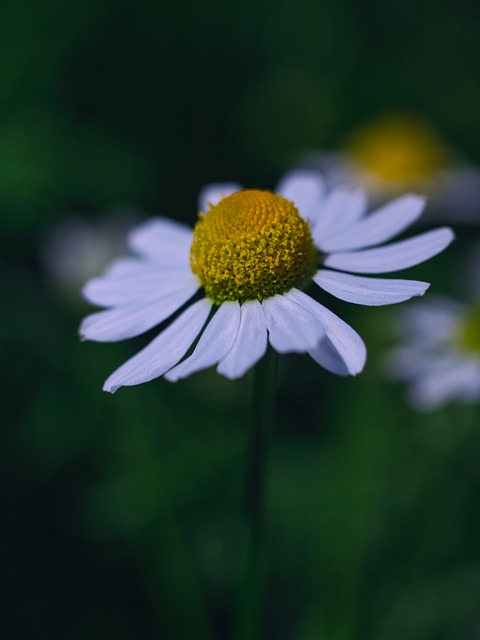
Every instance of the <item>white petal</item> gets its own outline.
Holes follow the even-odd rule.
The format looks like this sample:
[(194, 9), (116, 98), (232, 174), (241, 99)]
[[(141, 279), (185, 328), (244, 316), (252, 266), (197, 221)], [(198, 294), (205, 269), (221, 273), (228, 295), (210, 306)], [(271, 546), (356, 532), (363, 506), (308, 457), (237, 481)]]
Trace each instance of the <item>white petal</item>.
[(453, 231), (447, 226), (418, 235), (413, 238), (395, 243), (379, 248), (363, 251), (333, 254), (328, 256), (324, 261), (324, 265), (333, 268), (360, 273), (385, 273), (399, 270), (416, 265), (436, 255), (445, 249), (454, 239)]
[(288, 173), (282, 178), (276, 188), (276, 192), (286, 199), (294, 203), (303, 218), (313, 221), (317, 218), (320, 212), (323, 200), (325, 196), (325, 184), (321, 174), (313, 170), (296, 170)]
[[(366, 359), (366, 348), (360, 336), (347, 324), (337, 316), (322, 305), (306, 294), (296, 289), (292, 289), (285, 295), (317, 316), (318, 320), (324, 326), (326, 337), (331, 343), (331, 347), (326, 342), (322, 341), (314, 348), (308, 351), (312, 358), (329, 370), (340, 375), (356, 375), (363, 369)], [(346, 374), (341, 371), (346, 369)]]
[(128, 236), (129, 245), (132, 250), (162, 265), (188, 268), (190, 249), (192, 241), (192, 229), (181, 223), (161, 217), (151, 219), (135, 229)]
[(330, 339), (325, 336), (316, 347), (308, 352), (315, 362), (328, 371), (336, 375), (343, 376), (355, 375), (350, 372), (346, 363), (343, 357), (335, 347)]
[(349, 274), (324, 270), (320, 270), (312, 277), (316, 284), (339, 299), (356, 304), (371, 306), (380, 306), (398, 303), (414, 297), (423, 295), (430, 285), (429, 283), (411, 280), (389, 279), (384, 279), (356, 276)]
[(101, 277), (114, 279), (117, 278), (122, 278), (126, 276), (133, 276), (150, 270), (153, 268), (151, 262), (140, 258), (136, 256), (126, 256), (112, 261), (106, 268)]
[(163, 273), (166, 274), (186, 274), (191, 273), (190, 265), (173, 265), (160, 264), (147, 258), (135, 256), (129, 256), (112, 261), (104, 271), (99, 278), (105, 281), (123, 283), (131, 281), (135, 278)]
[(181, 270), (175, 271), (164, 270), (146, 267), (137, 274), (113, 278), (109, 276), (91, 279), (82, 290), (83, 297), (93, 304), (105, 307), (131, 304), (142, 301), (147, 302), (160, 296), (166, 296), (185, 287), (195, 290), (199, 288), (199, 282), (196, 276), (190, 272)]
[(277, 295), (263, 300), (262, 304), (265, 314), (270, 343), (275, 350), (280, 353), (288, 353), (293, 352), (304, 353), (315, 346), (324, 335), (323, 325), (318, 321), (317, 317), (308, 310), (300, 306), (286, 295)]
[(421, 214), (425, 205), (425, 198), (415, 195), (405, 195), (387, 204), (355, 224), (323, 241), (322, 249), (327, 252), (352, 250), (376, 245), (387, 241), (411, 225)]
[(109, 264), (100, 277), (112, 279), (121, 279), (135, 276), (150, 272), (167, 272), (171, 273), (176, 272), (191, 272), (190, 265), (183, 262), (176, 264), (164, 264), (153, 261), (147, 257), (139, 256), (127, 256), (115, 260)]
[(142, 334), (167, 318), (192, 297), (198, 287), (198, 282), (196, 288), (189, 286), (185, 286), (169, 293), (164, 296), (158, 296), (154, 299), (147, 302), (141, 301), (94, 313), (86, 317), (83, 321), (80, 328), (80, 334), (83, 340), (91, 340), (99, 342), (113, 342), (133, 337)]
[(216, 184), (209, 184), (201, 189), (198, 199), (198, 206), (200, 211), (205, 213), (209, 210), (210, 206), (216, 206), (223, 198), (228, 196), (243, 189), (241, 185), (237, 183), (218, 183)]
[(224, 358), (233, 346), (238, 332), (240, 321), (240, 306), (238, 302), (224, 302), (219, 308), (207, 326), (198, 343), (193, 353), (185, 360), (165, 374), (165, 378), (171, 382), (175, 382), (196, 372), (212, 366)]
[(239, 329), (235, 342), (232, 348), (220, 362), (217, 368), (217, 372), (231, 379), (240, 378), (257, 362), (262, 358), (266, 351), (267, 345), (267, 332), (265, 316), (260, 302), (256, 300), (245, 302), (241, 307), (241, 317)]
[(122, 365), (107, 379), (104, 385), (104, 390), (113, 393), (121, 386), (132, 386), (149, 381), (162, 375), (177, 363), (185, 354), (201, 331), (208, 317), (212, 304), (205, 298), (195, 303), (186, 310), (142, 350)]
[(318, 216), (312, 232), (313, 240), (317, 247), (323, 250), (323, 243), (343, 229), (348, 228), (364, 214), (367, 206), (366, 196), (363, 190), (356, 188), (339, 187), (330, 193), (328, 197), (324, 202), (321, 212)]

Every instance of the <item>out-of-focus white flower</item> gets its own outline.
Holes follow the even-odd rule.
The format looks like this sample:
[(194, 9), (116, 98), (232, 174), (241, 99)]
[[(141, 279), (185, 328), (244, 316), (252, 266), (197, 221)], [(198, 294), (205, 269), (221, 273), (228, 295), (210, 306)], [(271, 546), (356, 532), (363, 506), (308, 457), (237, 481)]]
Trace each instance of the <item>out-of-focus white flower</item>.
[[(357, 304), (377, 306), (400, 302), (425, 293), (429, 283), (407, 280), (374, 278), (370, 275), (397, 271), (420, 263), (442, 251), (454, 238), (450, 228), (436, 229), (405, 240), (378, 247), (409, 227), (423, 212), (424, 198), (414, 195), (404, 195), (366, 216), (366, 195), (359, 189), (341, 188), (327, 194), (321, 175), (311, 171), (289, 173), (277, 187), (277, 193), (243, 189), (237, 184), (208, 185), (200, 194), (200, 217), (193, 231), (185, 225), (162, 218), (154, 218), (129, 234), (129, 246), (137, 255), (114, 262), (103, 275), (88, 282), (82, 293), (91, 303), (108, 308), (85, 318), (79, 331), (84, 339), (111, 342), (137, 336), (181, 312), (148, 346), (109, 376), (103, 389), (113, 392), (121, 386), (139, 384), (160, 376), (173, 382), (216, 364), (218, 373), (232, 379), (240, 377), (264, 355), (268, 342), (278, 353), (307, 352), (318, 364), (338, 375), (357, 375), (363, 368), (366, 355), (365, 346), (356, 332), (321, 304), (302, 291), (311, 281), (337, 298)], [(193, 303), (192, 297), (200, 291), (206, 296)]]
[(387, 369), (393, 379), (406, 381), (408, 398), (412, 405), (418, 408), (428, 410), (437, 408), (451, 401), (470, 403), (480, 400), (480, 301), (472, 305), (467, 305), (446, 297), (436, 297), (425, 301), (414, 303), (398, 312), (398, 330), (402, 343), (390, 352), (387, 359)]
[(86, 280), (93, 277), (101, 271), (113, 260), (124, 254), (127, 249), (125, 238), (129, 230), (144, 217), (139, 211), (129, 207), (120, 207), (110, 210), (99, 220), (91, 220), (79, 215), (65, 216), (43, 239), (40, 249), (41, 258), (47, 274), (51, 281), (68, 296), (78, 298), (78, 293)]
[(346, 181), (364, 185), (373, 202), (381, 202), (409, 190), (417, 190), (428, 195), (430, 202), (426, 218), (430, 220), (443, 220), (449, 222), (480, 223), (480, 168), (467, 164), (459, 158), (457, 153), (447, 145), (428, 121), (410, 113), (399, 112), (382, 115), (359, 127), (348, 136), (343, 146), (335, 153), (311, 153), (300, 161), (300, 165), (324, 171), (333, 186)]

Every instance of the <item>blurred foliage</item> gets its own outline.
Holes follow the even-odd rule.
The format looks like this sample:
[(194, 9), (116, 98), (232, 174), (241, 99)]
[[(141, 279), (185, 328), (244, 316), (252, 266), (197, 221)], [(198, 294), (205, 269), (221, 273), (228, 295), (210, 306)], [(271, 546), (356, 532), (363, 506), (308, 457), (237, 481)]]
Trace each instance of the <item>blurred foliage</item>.
[[(156, 381), (108, 396), (101, 391), (102, 380), (146, 340), (114, 345), (78, 344), (75, 328), (89, 308), (56, 288), (41, 260), (41, 243), (57, 222), (78, 213), (97, 221), (109, 207), (134, 204), (146, 211), (193, 223), (198, 189), (206, 182), (228, 179), (270, 189), (295, 156), (306, 150), (335, 149), (355, 126), (377, 114), (400, 107), (430, 121), (471, 163), (480, 162), (479, 84), (480, 7), (474, 2), (455, 4), (445, 0), (361, 5), (350, 0), (263, 0), (184, 2), (85, 0), (80, 3), (4, 0), (0, 12), (0, 226), (4, 247), (0, 261), (1, 322), (0, 361), (4, 373), (0, 449), (2, 525), (2, 638), (137, 639), (229, 638), (245, 551), (242, 486), (250, 377), (232, 384), (208, 370), (176, 385)], [(401, 389), (384, 380), (381, 363), (390, 334), (391, 310), (359, 309), (328, 299), (325, 303), (354, 326), (365, 339), (370, 353), (366, 372), (356, 380), (331, 377), (303, 356), (282, 357), (276, 431), (272, 443), (268, 484), (268, 581), (265, 637), (277, 640), (470, 640), (480, 637), (480, 464), (479, 407), (450, 407), (430, 415), (416, 414), (406, 406)], [(479, 225), (467, 232), (458, 231), (457, 248), (408, 274), (433, 282), (435, 291), (459, 291), (457, 263)]]

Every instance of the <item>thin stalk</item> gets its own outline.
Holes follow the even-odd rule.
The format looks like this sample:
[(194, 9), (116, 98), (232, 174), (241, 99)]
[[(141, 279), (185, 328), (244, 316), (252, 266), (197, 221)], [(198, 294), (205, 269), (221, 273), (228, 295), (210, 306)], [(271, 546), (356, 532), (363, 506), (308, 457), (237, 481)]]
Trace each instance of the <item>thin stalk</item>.
[(277, 365), (277, 353), (270, 348), (266, 355), (256, 366), (253, 373), (253, 383), (251, 428), (247, 452), (245, 487), (245, 504), (248, 532), (247, 561), (243, 589), (240, 600), (238, 614), (236, 640), (256, 640), (261, 637), (262, 615), (265, 579), (264, 526), (267, 457), (269, 438), (273, 425), (276, 371)]

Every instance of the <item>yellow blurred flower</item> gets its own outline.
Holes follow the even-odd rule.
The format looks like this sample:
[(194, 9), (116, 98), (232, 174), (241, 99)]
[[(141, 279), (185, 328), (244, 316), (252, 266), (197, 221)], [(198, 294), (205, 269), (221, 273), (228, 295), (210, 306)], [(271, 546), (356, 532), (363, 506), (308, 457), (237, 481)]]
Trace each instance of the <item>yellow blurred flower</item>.
[(355, 172), (363, 183), (374, 193), (381, 195), (391, 194), (410, 188), (420, 188), (424, 190), (429, 186), (433, 188), (439, 179), (440, 171), (446, 168), (452, 161), (446, 145), (434, 129), (428, 122), (417, 116), (400, 112), (385, 115), (366, 123), (351, 134), (346, 140), (345, 149)]
[(348, 154), (366, 175), (370, 182), (376, 183), (379, 189), (395, 190), (423, 183), (448, 164), (449, 154), (443, 142), (431, 125), (417, 116), (398, 113), (381, 117), (366, 124), (353, 133), (347, 140), (346, 147)]

